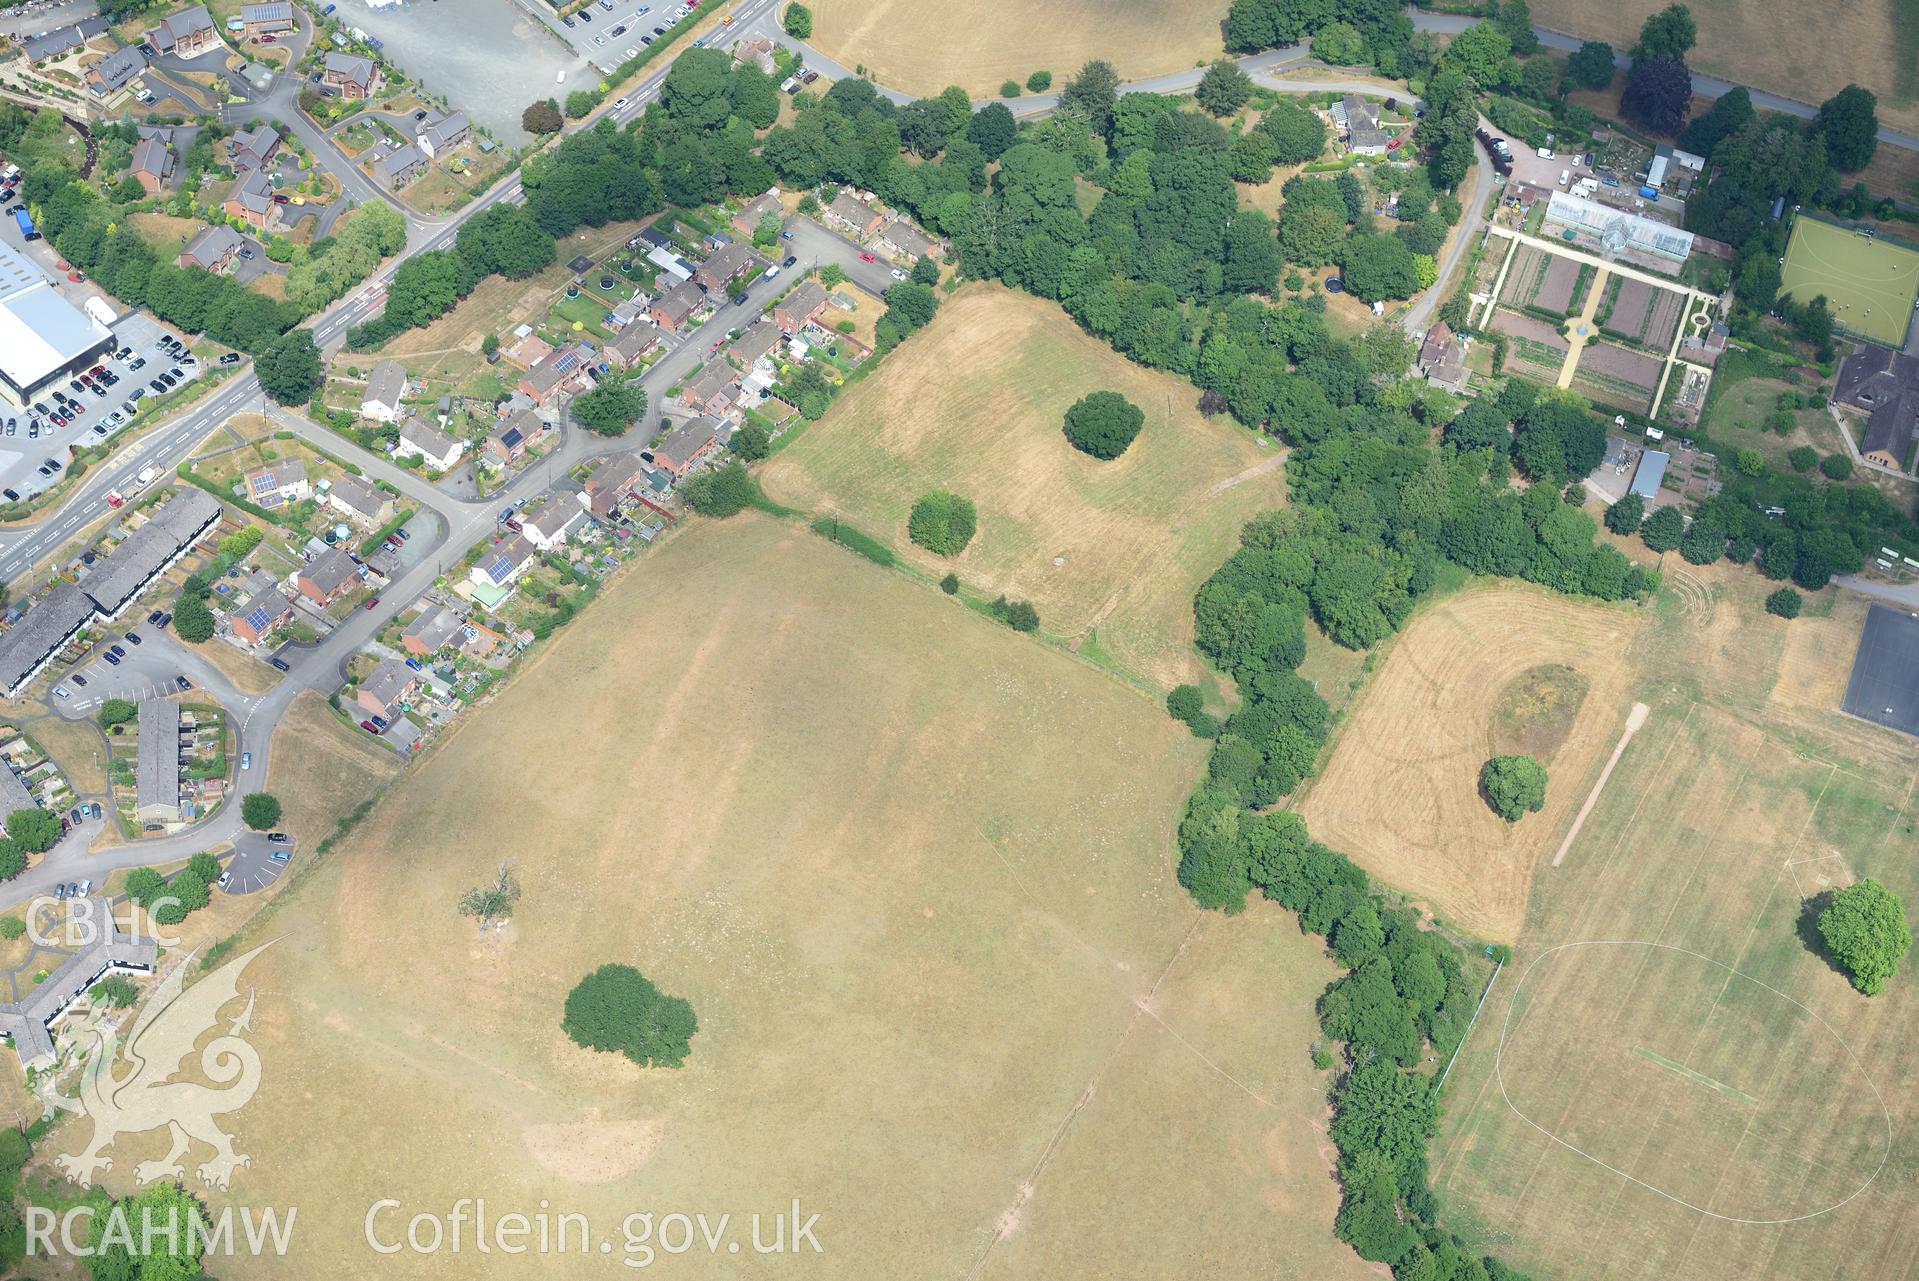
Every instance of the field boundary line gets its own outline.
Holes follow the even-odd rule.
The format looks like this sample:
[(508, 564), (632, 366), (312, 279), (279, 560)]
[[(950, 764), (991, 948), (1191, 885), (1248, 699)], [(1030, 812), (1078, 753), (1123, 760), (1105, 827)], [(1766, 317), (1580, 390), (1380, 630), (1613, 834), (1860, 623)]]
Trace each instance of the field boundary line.
[(1587, 819), (1596, 806), (1603, 790), (1633, 737), (1649, 718), (1651, 709), (1647, 703), (1635, 702), (1630, 711), (1623, 731), (1611, 755), (1594, 784), (1568, 832), (1555, 854), (1551, 866), (1560, 866)]
[[(1701, 1214), (1727, 1222), (1750, 1226), (1773, 1226), (1806, 1221), (1838, 1210), (1865, 1192), (1882, 1173), (1888, 1161), (1894, 1134), (1893, 1119), (1877, 1084), (1850, 1045), (1826, 1019), (1791, 996), (1716, 959), (1680, 946), (1653, 941), (1626, 939), (1588, 939), (1559, 944), (1542, 952), (1527, 965), (1512, 996), (1494, 1062), (1494, 1072), (1507, 1107), (1521, 1120), (1555, 1144), (1667, 1200)], [(1777, 1219), (1751, 1219), (1717, 1213), (1682, 1199), (1597, 1158), (1541, 1126), (1513, 1103), (1503, 1077), (1503, 1053), (1512, 1025), (1513, 1011), (1519, 1007), (1519, 994), (1534, 968), (1549, 956), (1568, 949), (1596, 946), (1631, 946), (1679, 953), (1727, 970), (1787, 1002), (1819, 1023), (1840, 1044), (1871, 1091), (1885, 1122), (1885, 1139), (1879, 1164), (1859, 1187), (1837, 1203), (1807, 1214)]]
[(1467, 1028), (1461, 1038), (1434, 1088), (1435, 1096), (1442, 1090), (1459, 1055), (1476, 1024), (1482, 1010), (1504, 966), (1504, 962), (1498, 962), (1484, 989)]

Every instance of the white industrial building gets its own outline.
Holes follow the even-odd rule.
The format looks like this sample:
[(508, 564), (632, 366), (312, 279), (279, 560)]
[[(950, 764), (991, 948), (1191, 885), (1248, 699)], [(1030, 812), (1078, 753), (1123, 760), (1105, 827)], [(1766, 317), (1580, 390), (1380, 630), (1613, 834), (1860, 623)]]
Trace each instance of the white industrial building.
[(0, 395), (19, 407), (31, 403), (45, 387), (95, 363), (113, 342), (111, 331), (93, 316), (67, 302), (39, 267), (12, 245), (0, 241)]

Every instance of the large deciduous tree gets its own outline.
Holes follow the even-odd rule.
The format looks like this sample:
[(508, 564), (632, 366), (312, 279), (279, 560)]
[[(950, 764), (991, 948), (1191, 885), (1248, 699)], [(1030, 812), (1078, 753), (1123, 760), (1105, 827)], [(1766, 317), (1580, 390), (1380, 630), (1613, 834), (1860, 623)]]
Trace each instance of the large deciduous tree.
[(1491, 758), (1482, 768), (1480, 782), (1481, 790), (1489, 806), (1507, 822), (1515, 822), (1526, 813), (1543, 809), (1547, 780), (1546, 770), (1533, 758), (1523, 755), (1507, 755)]
[(1609, 43), (1597, 41), (1585, 41), (1570, 57), (1567, 64), (1567, 74), (1577, 86), (1602, 92), (1609, 87), (1615, 73), (1615, 51)]
[(1866, 878), (1837, 892), (1818, 918), (1818, 930), (1834, 957), (1849, 970), (1855, 987), (1867, 995), (1878, 995), (1896, 971), (1899, 962), (1914, 939), (1900, 900), (1876, 880)]
[(1675, 59), (1654, 57), (1635, 62), (1630, 74), (1629, 83), (1621, 98), (1621, 112), (1631, 121), (1655, 133), (1676, 137), (1684, 127), (1690, 110), (1692, 90), (1691, 72), (1684, 62)]
[(1112, 460), (1123, 454), (1137, 436), (1144, 422), (1144, 413), (1118, 392), (1098, 391), (1083, 397), (1067, 410), (1064, 420), (1064, 433), (1076, 449), (1100, 459)]
[(1650, 59), (1683, 60), (1697, 40), (1697, 26), (1691, 12), (1684, 4), (1675, 3), (1647, 18), (1642, 27), (1639, 39), (1630, 52), (1635, 63)]
[(1826, 141), (1828, 159), (1834, 168), (1844, 172), (1853, 172), (1865, 168), (1871, 161), (1876, 149), (1879, 124), (1876, 115), (1876, 96), (1858, 85), (1850, 84), (1820, 106), (1816, 124)]
[(582, 979), (566, 999), (562, 1030), (578, 1045), (600, 1051), (620, 1053), (641, 1066), (681, 1067), (690, 1052), (690, 1040), (697, 1030), (697, 1020), (691, 1005), (685, 999), (664, 994), (638, 970), (625, 964), (603, 965)]

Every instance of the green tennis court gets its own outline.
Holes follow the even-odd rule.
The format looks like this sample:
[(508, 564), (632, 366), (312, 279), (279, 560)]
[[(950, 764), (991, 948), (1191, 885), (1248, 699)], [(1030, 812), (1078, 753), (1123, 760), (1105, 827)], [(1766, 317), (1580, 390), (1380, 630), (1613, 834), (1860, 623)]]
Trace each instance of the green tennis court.
[(1802, 302), (1822, 294), (1829, 300), (1841, 328), (1897, 348), (1904, 343), (1919, 292), (1919, 252), (1803, 216), (1795, 221), (1782, 274), (1782, 292)]

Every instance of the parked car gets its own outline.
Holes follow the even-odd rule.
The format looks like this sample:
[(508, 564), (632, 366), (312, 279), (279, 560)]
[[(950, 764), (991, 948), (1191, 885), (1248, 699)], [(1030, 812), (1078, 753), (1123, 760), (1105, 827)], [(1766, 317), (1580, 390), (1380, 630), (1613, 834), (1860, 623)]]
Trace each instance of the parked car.
[(183, 675), (176, 675), (176, 688), (181, 692), (185, 692), (189, 690), (193, 687), (189, 679)]
[(143, 644), (143, 639), (134, 631), (125, 632), (125, 638), (130, 644), (137, 645)]
[(83, 674), (76, 673), (72, 678), (73, 682), (76, 686), (84, 687), (89, 683)]
[(290, 671), (290, 665), (279, 657), (275, 656), (269, 660), (271, 666), (284, 673)]
[(365, 609), (370, 610), (376, 607), (380, 602), (380, 596), (376, 594), (367, 599), (363, 607)]
[(242, 752), (239, 767), (242, 772), (251, 768), (251, 755), (250, 751)]
[(873, 254), (869, 252), (862, 251), (859, 256), (862, 262), (870, 264), (874, 263), (876, 260)]
[(110, 665), (116, 666), (120, 664), (121, 659), (109, 651), (103, 656), (105, 661)]
[(123, 659), (126, 655), (126, 649), (117, 643), (109, 647), (108, 653), (114, 657)]
[(274, 832), (268, 834), (267, 839), (270, 842), (283, 845), (290, 843), (290, 838), (285, 832)]
[(376, 714), (369, 718), (372, 723), (378, 731), (384, 732), (390, 726), (390, 722), (384, 717)]
[(56, 687), (54, 691), (55, 695), (63, 700), (71, 698), (69, 693), (64, 687)]
[(360, 722), (361, 727), (368, 732), (377, 736), (381, 732), (369, 718)]
[(160, 625), (163, 611), (157, 610), (150, 611), (146, 617), (149, 624)]

